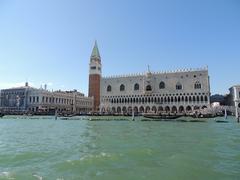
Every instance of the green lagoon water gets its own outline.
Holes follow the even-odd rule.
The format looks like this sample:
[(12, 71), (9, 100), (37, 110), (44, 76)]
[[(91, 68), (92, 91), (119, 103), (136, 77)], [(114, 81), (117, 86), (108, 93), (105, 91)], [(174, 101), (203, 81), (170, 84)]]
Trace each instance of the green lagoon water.
[(101, 122), (82, 120), (63, 121), (59, 120), (55, 121), (53, 117), (36, 117), (30, 118), (5, 117), (0, 120), (0, 179), (34, 180), (38, 179), (61, 180), (81, 179), (86, 180), (144, 180), (158, 179), (169, 180), (188, 180), (199, 179), (204, 180), (211, 179), (215, 180), (224, 179), (240, 179), (240, 124), (236, 123), (234, 118), (229, 119), (230, 123), (217, 123), (213, 122), (203, 123), (157, 122), (143, 122), (137, 121), (133, 122), (123, 121), (101, 121)]

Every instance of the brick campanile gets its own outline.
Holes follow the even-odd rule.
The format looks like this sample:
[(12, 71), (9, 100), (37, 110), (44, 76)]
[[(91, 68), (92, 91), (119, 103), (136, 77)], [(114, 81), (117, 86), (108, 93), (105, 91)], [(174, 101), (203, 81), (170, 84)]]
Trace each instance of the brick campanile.
[(101, 72), (102, 70), (101, 59), (97, 44), (96, 40), (95, 43), (90, 59), (89, 70), (89, 85), (88, 96), (90, 97), (94, 97), (94, 104), (93, 111), (99, 111), (100, 101), (100, 90)]

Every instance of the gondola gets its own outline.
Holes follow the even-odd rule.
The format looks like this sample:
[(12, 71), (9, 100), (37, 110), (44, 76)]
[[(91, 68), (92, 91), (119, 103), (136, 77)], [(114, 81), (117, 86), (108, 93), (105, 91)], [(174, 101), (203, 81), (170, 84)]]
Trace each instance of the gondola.
[(169, 120), (167, 119), (171, 120), (176, 119), (182, 117), (182, 115), (146, 115), (148, 114), (142, 116), (145, 118), (147, 118), (155, 120)]

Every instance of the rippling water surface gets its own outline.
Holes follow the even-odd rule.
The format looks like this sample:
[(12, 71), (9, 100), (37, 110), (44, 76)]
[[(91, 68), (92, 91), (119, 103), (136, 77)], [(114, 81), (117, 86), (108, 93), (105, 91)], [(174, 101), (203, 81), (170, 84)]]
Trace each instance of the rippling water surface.
[(185, 180), (200, 179), (240, 179), (240, 124), (235, 123), (235, 119), (229, 119), (230, 123), (217, 123), (213, 122), (203, 123), (157, 122), (153, 122), (103, 121), (99, 122), (82, 120), (63, 121), (59, 120), (55, 121), (53, 117), (46, 118), (36, 117), (29, 118), (11, 117), (4, 117), (0, 122), (0, 179), (15, 179), (30, 180), (42, 179), (57, 180), (80, 179), (92, 180), (96, 179), (111, 180), (120, 180), (131, 179), (129, 180), (153, 179), (176, 180), (181, 179)]

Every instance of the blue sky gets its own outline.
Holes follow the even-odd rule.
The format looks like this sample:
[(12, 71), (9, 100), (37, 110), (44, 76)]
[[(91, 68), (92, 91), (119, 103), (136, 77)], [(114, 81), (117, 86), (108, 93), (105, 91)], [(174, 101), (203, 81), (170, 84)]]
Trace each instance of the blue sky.
[(186, 68), (194, 68), (208, 66), (210, 76), (212, 93), (227, 93), (229, 87), (235, 84), (239, 84), (240, 70), (240, 0), (141, 0), (117, 0), (89, 0), (85, 1), (79, 0), (20, 0), (0, 0), (0, 89), (20, 85), (27, 80), (34, 86), (39, 88), (41, 84), (48, 83), (48, 88), (54, 90), (61, 89), (65, 90), (76, 89), (87, 94), (88, 84), (88, 70), (89, 58), (94, 44), (94, 40), (97, 39), (103, 66), (103, 75), (127, 74), (146, 71), (148, 63), (152, 71), (171, 70)]

